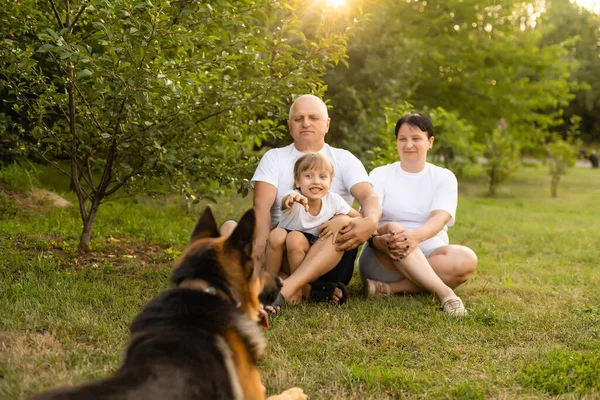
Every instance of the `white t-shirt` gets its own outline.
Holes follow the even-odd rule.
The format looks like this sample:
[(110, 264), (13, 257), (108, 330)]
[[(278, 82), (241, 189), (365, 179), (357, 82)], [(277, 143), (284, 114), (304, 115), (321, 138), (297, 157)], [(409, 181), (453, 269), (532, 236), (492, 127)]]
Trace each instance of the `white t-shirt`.
[[(277, 188), (276, 198), (271, 208), (271, 228), (277, 226), (281, 213), (281, 202), (286, 193), (294, 188), (293, 168), (297, 159), (304, 154), (296, 149), (293, 143), (285, 147), (272, 149), (266, 152), (262, 157), (251, 181), (252, 187), (258, 181), (269, 183)], [(353, 201), (353, 197), (350, 191), (355, 184), (363, 182), (370, 182), (368, 174), (360, 160), (347, 150), (335, 148), (326, 144), (319, 152), (329, 158), (334, 167), (334, 178), (330, 190), (339, 195), (351, 206)]]
[(439, 236), (448, 244), (447, 227), (454, 225), (458, 198), (458, 186), (456, 176), (447, 169), (427, 163), (422, 171), (415, 173), (405, 172), (400, 166), (400, 162), (390, 164), (376, 168), (370, 173), (371, 182), (382, 207), (382, 217), (379, 226), (389, 222), (400, 222), (407, 230), (413, 230), (422, 226), (429, 219), (431, 211), (438, 210), (444, 210), (450, 214), (452, 220), (435, 236)]
[[(304, 206), (297, 202), (293, 204), (291, 208), (282, 211), (278, 227), (290, 230), (294, 230), (308, 233), (316, 236), (321, 232), (317, 229), (320, 225), (326, 222), (334, 216), (340, 214), (348, 214), (351, 208), (341, 196), (330, 191), (322, 198), (322, 206), (318, 215), (314, 216), (305, 210)], [(292, 190), (286, 194), (296, 194), (300, 192)]]

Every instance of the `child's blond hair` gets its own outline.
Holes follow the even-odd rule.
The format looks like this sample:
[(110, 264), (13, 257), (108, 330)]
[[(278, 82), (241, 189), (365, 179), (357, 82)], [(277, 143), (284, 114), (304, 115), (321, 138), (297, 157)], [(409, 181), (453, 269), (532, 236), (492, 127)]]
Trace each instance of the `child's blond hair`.
[(294, 180), (297, 181), (299, 180), (301, 174), (306, 171), (313, 170), (324, 170), (329, 172), (331, 179), (333, 179), (334, 173), (334, 169), (333, 165), (329, 159), (323, 155), (319, 153), (315, 152), (310, 152), (301, 156), (296, 162), (294, 166)]

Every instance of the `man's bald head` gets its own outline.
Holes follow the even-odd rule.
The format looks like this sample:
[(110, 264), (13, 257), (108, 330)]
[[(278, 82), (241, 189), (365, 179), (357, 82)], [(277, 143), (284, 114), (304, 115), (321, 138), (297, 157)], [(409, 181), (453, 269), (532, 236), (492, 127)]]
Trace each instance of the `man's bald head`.
[(289, 119), (292, 119), (292, 116), (294, 109), (297, 105), (310, 103), (322, 114), (323, 118), (328, 119), (328, 113), (326, 104), (318, 97), (310, 94), (300, 96), (294, 101), (290, 107), (289, 114)]

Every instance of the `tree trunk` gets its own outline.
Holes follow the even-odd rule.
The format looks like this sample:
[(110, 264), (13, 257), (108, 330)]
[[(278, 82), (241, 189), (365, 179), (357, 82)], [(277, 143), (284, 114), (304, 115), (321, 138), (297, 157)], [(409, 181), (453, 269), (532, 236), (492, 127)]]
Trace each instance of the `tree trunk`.
[(88, 213), (87, 217), (82, 216), (83, 228), (81, 233), (80, 238), (78, 249), (80, 253), (84, 253), (88, 251), (90, 246), (92, 231), (96, 216), (99, 204), (99, 202), (93, 202), (90, 208), (89, 215)]
[(496, 193), (498, 182), (497, 182), (495, 170), (492, 170), (489, 177), (489, 189), (488, 187), (489, 194), (490, 196), (494, 196), (497, 194)]
[(559, 185), (560, 177), (561, 176), (557, 176), (553, 175), (551, 181), (551, 196), (553, 197), (557, 197), (557, 193)]

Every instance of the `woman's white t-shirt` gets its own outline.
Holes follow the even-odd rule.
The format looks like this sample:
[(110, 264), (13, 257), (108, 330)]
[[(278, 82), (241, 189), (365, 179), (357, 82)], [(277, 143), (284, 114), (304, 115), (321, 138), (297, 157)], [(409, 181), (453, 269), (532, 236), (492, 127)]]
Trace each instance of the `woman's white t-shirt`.
[(395, 163), (376, 168), (369, 174), (374, 190), (378, 196), (382, 209), (382, 217), (379, 223), (380, 226), (389, 222), (400, 222), (407, 230), (413, 230), (422, 226), (429, 218), (432, 211), (437, 210), (444, 210), (450, 214), (451, 219), (436, 236), (448, 245), (447, 227), (454, 225), (458, 198), (458, 186), (456, 177), (450, 170), (436, 166), (427, 162), (424, 169), (417, 173), (406, 172), (401, 167), (399, 161)]

